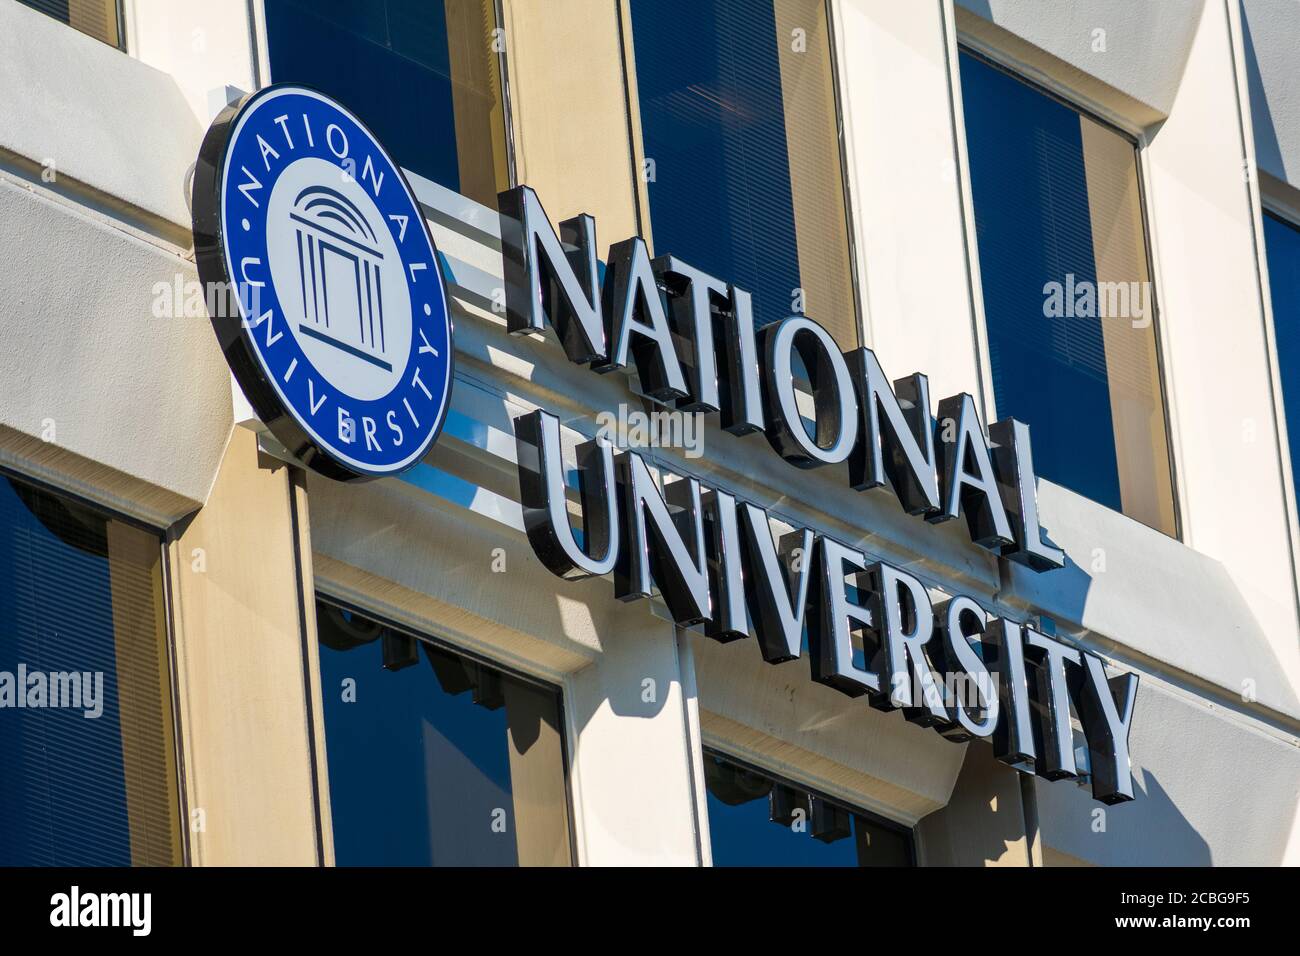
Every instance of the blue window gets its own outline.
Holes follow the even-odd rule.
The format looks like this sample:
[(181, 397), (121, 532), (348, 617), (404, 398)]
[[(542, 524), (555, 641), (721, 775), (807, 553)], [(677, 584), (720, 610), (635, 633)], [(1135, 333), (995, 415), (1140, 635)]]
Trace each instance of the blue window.
[(704, 760), (712, 854), (714, 866), (914, 866), (913, 841), (909, 830), (859, 811), (789, 781), (782, 780), (717, 753), (706, 750)]
[(1150, 277), (1135, 143), (1125, 135), (965, 50), (960, 55), (960, 72), (986, 329), (997, 417), (1015, 417), (1031, 426), (1034, 461), (1039, 475), (1171, 535), (1177, 531), (1156, 330), (1156, 306)]
[(298, 83), (320, 90), (347, 106), (375, 133), (402, 167), (494, 208), (498, 191), (508, 187), (505, 127), (494, 2), (488, 0), (264, 0), (272, 81)]
[(335, 855), (338, 865), (468, 866), (567, 865), (571, 862), (563, 736), (558, 692), (323, 601), (317, 605), (322, 690)]
[(0, 479), (0, 708), (0, 866), (178, 865), (182, 858), (168, 636), (162, 601), (162, 543), (159, 536), (11, 478)]
[(1264, 230), (1274, 329), (1294, 480), (1300, 483), (1300, 228), (1267, 212), (1264, 216)]
[(843, 349), (860, 344), (853, 291), (829, 24), (824, 0), (631, 0), (636, 92), (650, 214), (649, 230), (656, 252), (668, 253), (752, 292), (756, 324), (771, 323), (793, 312), (805, 312), (830, 330)]

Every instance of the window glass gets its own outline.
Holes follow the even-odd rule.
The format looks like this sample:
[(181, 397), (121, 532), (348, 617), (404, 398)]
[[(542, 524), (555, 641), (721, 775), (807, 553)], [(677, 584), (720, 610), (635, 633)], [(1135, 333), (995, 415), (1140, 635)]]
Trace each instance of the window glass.
[(1275, 335), (1291, 458), (1293, 479), (1300, 483), (1300, 359), (1300, 228), (1267, 212), (1264, 216), (1264, 232)]
[(824, 0), (634, 0), (630, 3), (636, 96), (646, 167), (651, 237), (657, 253), (668, 253), (752, 292), (756, 324), (771, 323), (793, 312), (805, 312), (826, 327), (844, 350), (859, 346), (859, 333), (853, 290), (829, 30)]
[(497, 192), (508, 187), (503, 99), (495, 32), (497, 25), (493, 0), (264, 0), (272, 81), (299, 83), (320, 90), (347, 106), (375, 133), (401, 166), (495, 209)]
[(338, 865), (569, 865), (568, 804), (559, 693), (322, 601), (316, 606), (335, 858)]
[(122, 41), (118, 0), (18, 0), (23, 4), (48, 15), (92, 37), (115, 47), (121, 47)]
[(162, 594), (162, 547), (158, 536), (13, 479), (0, 480), (0, 672), (0, 865), (173, 865), (182, 862), (168, 641)]
[(713, 752), (705, 751), (704, 758), (712, 855), (714, 866), (913, 866), (912, 837), (908, 830), (853, 809), (800, 786), (746, 766)]
[(1154, 297), (1150, 280), (1135, 146), (1127, 137), (964, 50), (959, 59), (985, 319), (997, 416), (1016, 418), (1031, 425), (1034, 461), (1038, 474), (1166, 533), (1176, 534), (1169, 452), (1157, 349)]

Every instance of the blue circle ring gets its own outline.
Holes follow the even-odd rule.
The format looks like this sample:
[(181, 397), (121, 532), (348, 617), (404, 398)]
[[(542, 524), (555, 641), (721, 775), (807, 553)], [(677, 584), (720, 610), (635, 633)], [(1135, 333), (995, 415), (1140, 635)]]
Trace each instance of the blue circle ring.
[[(231, 368), (258, 416), (287, 449), (310, 467), (340, 481), (396, 475), (420, 462), (437, 438), (446, 419), (454, 373), (454, 331), (439, 256), (418, 203), (404, 175), (369, 129), (346, 108), (309, 87), (283, 85), (266, 88), (226, 108), (210, 127), (196, 164), (193, 197), (196, 256), (214, 326)], [(270, 270), (272, 229), (295, 227), (289, 222), (268, 222), (272, 192), (282, 173), (307, 157), (326, 162), (372, 202), (382, 222), (375, 222), (328, 181), (312, 185), (332, 260), (353, 262), (361, 341), (328, 329), (328, 298), (324, 326), (284, 310)], [(344, 362), (362, 361), (401, 373), (382, 396), (365, 397), (348, 391), (349, 382), (327, 378), (305, 352), (299, 335), (307, 335), (347, 354)], [(410, 312), (384, 305), (380, 271), (363, 266), (368, 248), (380, 244), (379, 229), (386, 230), (401, 262)], [(410, 322), (410, 345), (407, 354), (394, 356), (379, 351), (386, 323)], [(211, 293), (216, 283), (229, 294), (224, 298)], [(308, 281), (300, 248), (301, 281)], [(320, 279), (326, 282), (325, 259), (321, 257)], [(370, 341), (366, 342), (366, 308), (370, 319)]]

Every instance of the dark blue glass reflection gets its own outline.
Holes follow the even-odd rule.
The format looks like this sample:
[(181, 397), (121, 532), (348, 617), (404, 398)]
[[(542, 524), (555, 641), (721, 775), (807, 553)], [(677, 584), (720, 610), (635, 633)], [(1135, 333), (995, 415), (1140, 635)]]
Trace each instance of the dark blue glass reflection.
[(647, 188), (655, 249), (669, 250), (691, 264), (752, 292), (756, 325), (776, 321), (791, 311), (792, 290), (801, 286), (775, 20), (771, 0), (633, 0), (631, 6), (637, 85), (644, 153), (655, 173)]
[[(791, 784), (733, 762), (717, 754), (706, 752), (704, 758), (712, 857), (714, 866), (779, 866), (802, 867), (867, 866), (912, 866), (911, 837), (905, 830), (852, 811)], [(791, 825), (797, 808), (801, 825)]]
[(460, 191), (453, 93), (444, 3), (427, 0), (265, 0), (268, 48), (273, 81), (305, 84), (335, 98), (361, 118), (402, 166), (454, 190)]
[(1018, 418), (1031, 426), (1036, 473), (1114, 509), (1121, 510), (1120, 484), (1101, 320), (1095, 317), (1045, 318), (1045, 283), (1098, 281), (1079, 113), (967, 52), (960, 53), (962, 93), (990, 361), (998, 416)]
[[(0, 661), (0, 865), (98, 865), (130, 866), (132, 856), (117, 684), (117, 659), (105, 520), (85, 510), (0, 477)], [(78, 707), (33, 707), (34, 673), (103, 673), (103, 712), (90, 720)], [(19, 693), (27, 706), (17, 707)]]
[(1300, 483), (1300, 229), (1270, 214), (1264, 214), (1264, 228), (1274, 328), (1290, 448), (1293, 478)]
[[(541, 722), (558, 727), (558, 695), (336, 607), (318, 603), (321, 675), (336, 862), (340, 865), (511, 866), (520, 863), (517, 836), (522, 825), (534, 841), (542, 828), (557, 828), (567, 845), (566, 807), (545, 808), (546, 795), (536, 786), (516, 804), (511, 774), (511, 741), (526, 752)], [(563, 766), (544, 767), (562, 781)]]

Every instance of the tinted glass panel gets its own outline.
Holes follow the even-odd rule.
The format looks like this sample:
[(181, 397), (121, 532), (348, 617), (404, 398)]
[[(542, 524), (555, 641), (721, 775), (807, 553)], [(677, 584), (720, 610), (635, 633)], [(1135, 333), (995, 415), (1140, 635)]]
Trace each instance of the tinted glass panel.
[(0, 713), (0, 865), (167, 865), (181, 862), (170, 671), (162, 596), (161, 545), (159, 537), (11, 479), (0, 480)]
[(773, 322), (792, 312), (805, 312), (827, 327), (846, 350), (860, 344), (853, 294), (829, 34), (824, 0), (631, 0), (635, 72), (654, 248), (752, 291), (757, 324)]
[(1135, 147), (1126, 137), (965, 51), (959, 58), (986, 327), (998, 418), (1014, 417), (1030, 424), (1038, 474), (1167, 533), (1176, 533), (1167, 438), (1155, 332), (1155, 305), (1150, 282)]
[(331, 806), (336, 859), (339, 865), (567, 865), (570, 861), (567, 794), (558, 693), (331, 605), (320, 603), (317, 608)]
[(1300, 483), (1300, 366), (1300, 229), (1270, 214), (1264, 214), (1264, 230), (1274, 327), (1294, 480)]
[(712, 855), (714, 866), (913, 866), (912, 838), (909, 832), (791, 783), (742, 765), (709, 751), (704, 758)]
[(498, 191), (508, 186), (503, 109), (493, 0), (265, 0), (271, 75), (276, 83), (293, 82), (313, 87), (339, 100), (370, 127), (401, 166), (494, 208)]

